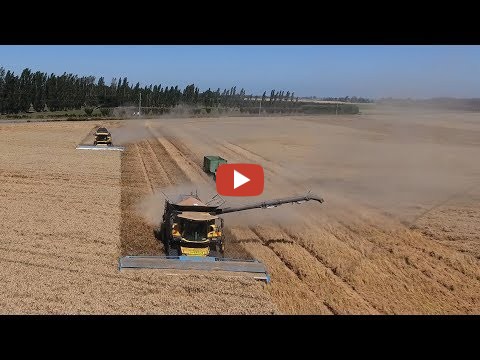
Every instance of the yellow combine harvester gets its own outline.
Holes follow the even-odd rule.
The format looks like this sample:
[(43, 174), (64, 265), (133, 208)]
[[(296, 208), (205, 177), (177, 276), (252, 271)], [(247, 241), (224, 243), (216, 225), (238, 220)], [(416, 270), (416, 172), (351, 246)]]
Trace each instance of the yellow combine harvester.
[(95, 146), (100, 145), (98, 146), (104, 145), (108, 146), (112, 146), (112, 139), (111, 134), (106, 128), (102, 127), (101, 127), (99, 128), (98, 128), (95, 134), (95, 138), (94, 143)]
[(262, 263), (256, 260), (224, 259), (224, 248), (223, 219), (219, 215), (260, 208), (271, 208), (288, 203), (301, 203), (312, 200), (322, 203), (324, 199), (310, 194), (305, 196), (285, 198), (251, 204), (243, 206), (222, 208), (205, 204), (194, 194), (180, 196), (180, 201), (175, 202), (165, 201), (165, 208), (162, 222), (159, 227), (154, 230), (155, 237), (163, 242), (167, 256), (128, 256), (120, 258), (119, 269), (130, 268), (169, 269), (186, 270), (198, 270), (240, 272), (252, 275), (257, 279), (269, 282), (269, 276), (265, 267)]
[(123, 146), (113, 146), (112, 137), (110, 132), (104, 127), (99, 127), (96, 131), (94, 135), (94, 141), (93, 146), (89, 145), (78, 145), (75, 149), (84, 150), (112, 150), (121, 151), (125, 150)]

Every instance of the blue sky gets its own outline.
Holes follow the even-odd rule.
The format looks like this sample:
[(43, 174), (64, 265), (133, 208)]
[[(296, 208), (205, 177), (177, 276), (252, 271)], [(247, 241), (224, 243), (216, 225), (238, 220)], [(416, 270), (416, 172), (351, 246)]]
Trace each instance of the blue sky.
[(424, 98), (441, 96), (464, 97), (480, 97), (480, 46), (280, 46), (269, 46), (265, 45), (247, 46), (222, 45), (216, 46), (102, 46), (73, 45), (47, 46), (4, 46), (0, 47), (0, 66), (18, 73), (24, 68), (59, 74), (64, 72), (82, 75), (104, 76), (108, 84), (113, 77), (127, 76), (129, 83), (173, 85), (178, 85), (182, 88), (193, 82), (201, 89), (229, 88), (236, 85), (238, 90), (243, 87), (247, 93), (261, 94), (272, 89), (293, 91), (300, 96), (328, 96), (401, 97)]

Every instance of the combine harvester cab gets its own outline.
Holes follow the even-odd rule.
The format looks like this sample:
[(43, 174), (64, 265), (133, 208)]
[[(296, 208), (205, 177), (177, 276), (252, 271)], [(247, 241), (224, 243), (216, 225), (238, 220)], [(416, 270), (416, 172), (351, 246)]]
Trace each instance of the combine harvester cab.
[(94, 137), (95, 137), (93, 146), (91, 145), (79, 145), (75, 148), (78, 150), (103, 150), (120, 151), (124, 151), (125, 148), (122, 146), (113, 146), (111, 133), (104, 127), (101, 127), (96, 130)]
[(186, 195), (179, 201), (175, 203), (165, 201), (165, 208), (161, 225), (154, 230), (155, 237), (163, 243), (166, 250), (167, 256), (126, 256), (119, 259), (119, 270), (133, 268), (184, 270), (216, 271), (240, 273), (269, 283), (270, 277), (264, 264), (256, 260), (232, 259), (223, 258), (224, 248), (223, 219), (218, 215), (260, 208), (266, 209), (289, 203), (300, 203), (313, 200), (323, 203), (323, 199), (310, 195), (272, 200), (239, 207), (222, 208), (207, 205), (194, 195)]

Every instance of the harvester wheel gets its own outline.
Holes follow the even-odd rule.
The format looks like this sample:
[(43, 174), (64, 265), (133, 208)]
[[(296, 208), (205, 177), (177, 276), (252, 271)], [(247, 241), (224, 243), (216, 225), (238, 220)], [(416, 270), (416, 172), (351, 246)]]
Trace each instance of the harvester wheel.
[(170, 247), (168, 249), (168, 256), (179, 256), (179, 252), (178, 249)]
[(209, 256), (218, 258), (222, 258), (223, 256), (223, 252), (218, 246), (214, 246), (216, 247), (210, 249)]
[(210, 257), (214, 257), (216, 258), (220, 257), (220, 255), (218, 251), (216, 250), (210, 250), (209, 255)]

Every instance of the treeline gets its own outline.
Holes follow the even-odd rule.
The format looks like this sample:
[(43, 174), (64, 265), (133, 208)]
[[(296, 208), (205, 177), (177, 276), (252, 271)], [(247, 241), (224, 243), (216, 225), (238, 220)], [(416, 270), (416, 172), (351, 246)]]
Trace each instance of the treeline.
[(317, 98), (316, 96), (313, 96), (305, 98), (308, 99), (324, 101), (333, 101), (351, 103), (373, 103), (376, 101), (375, 100), (367, 98), (354, 96), (350, 97), (349, 96), (343, 97), (325, 97)]
[(298, 99), (293, 92), (272, 90), (268, 97), (265, 91), (262, 96), (247, 95), (244, 89), (237, 90), (235, 86), (229, 89), (221, 89), (201, 91), (193, 84), (189, 85), (182, 89), (177, 86), (152, 85), (141, 87), (138, 82), (134, 85), (129, 83), (126, 77), (113, 78), (108, 85), (102, 76), (97, 81), (94, 76), (80, 76), (66, 73), (59, 76), (38, 71), (34, 72), (27, 68), (23, 70), (19, 76), (0, 67), (0, 114), (13, 114), (21, 112), (56, 111), (64, 111), (95, 108), (108, 109), (125, 106), (138, 106), (141, 98), (141, 110), (150, 113), (163, 113), (181, 104), (193, 107), (200, 107), (209, 112), (213, 108), (234, 108), (242, 112), (254, 113), (265, 112), (294, 112), (299, 109)]

